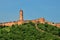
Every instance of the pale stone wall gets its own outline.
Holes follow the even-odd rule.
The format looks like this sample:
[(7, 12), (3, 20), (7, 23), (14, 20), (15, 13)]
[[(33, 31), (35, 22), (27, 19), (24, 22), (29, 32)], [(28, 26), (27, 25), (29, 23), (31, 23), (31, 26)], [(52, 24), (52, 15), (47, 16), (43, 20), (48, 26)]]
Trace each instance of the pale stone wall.
[(40, 18), (39, 21), (39, 22), (44, 24), (45, 23), (45, 19), (44, 18)]
[(24, 21), (18, 21), (17, 24), (19, 25), (24, 23)]
[[(0, 23), (0, 25), (5, 26), (11, 26), (17, 24), (19, 25), (27, 22), (28, 23), (30, 21), (34, 23), (39, 23), (37, 22), (45, 24), (46, 22), (46, 20), (43, 18), (41, 18), (33, 20), (24, 20), (23, 17), (23, 10), (20, 10), (19, 15), (20, 13), (19, 20), (20, 21), (16, 21), (10, 22)], [(60, 23), (53, 24), (53, 22), (47, 22), (49, 24), (55, 26), (60, 27)]]
[(60, 23), (56, 23), (56, 26), (60, 28)]

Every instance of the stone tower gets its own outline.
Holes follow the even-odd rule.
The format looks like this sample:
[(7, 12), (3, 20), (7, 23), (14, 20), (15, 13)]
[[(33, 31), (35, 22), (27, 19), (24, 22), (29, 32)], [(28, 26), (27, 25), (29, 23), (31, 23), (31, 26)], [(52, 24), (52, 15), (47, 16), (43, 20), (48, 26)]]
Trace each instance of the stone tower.
[(21, 8), (20, 12), (20, 16), (19, 20), (22, 21), (23, 21), (23, 10)]
[(44, 24), (45, 23), (45, 19), (44, 18), (40, 18), (39, 21), (39, 22)]

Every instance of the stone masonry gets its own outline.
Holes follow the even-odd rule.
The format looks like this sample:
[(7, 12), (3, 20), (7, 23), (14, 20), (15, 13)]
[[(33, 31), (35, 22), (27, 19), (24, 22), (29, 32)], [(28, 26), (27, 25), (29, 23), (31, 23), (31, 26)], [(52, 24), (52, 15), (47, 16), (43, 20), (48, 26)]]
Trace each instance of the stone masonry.
[(18, 21), (8, 22), (0, 23), (0, 26), (11, 26), (16, 24), (20, 25), (24, 23), (28, 23), (30, 21), (34, 23), (39, 23), (37, 22), (41, 23), (45, 24), (45, 23), (55, 26), (60, 28), (60, 23), (55, 23), (46, 21), (44, 18), (41, 18), (33, 20), (24, 20), (23, 17), (23, 10), (21, 9), (19, 13), (20, 14), (19, 19)]

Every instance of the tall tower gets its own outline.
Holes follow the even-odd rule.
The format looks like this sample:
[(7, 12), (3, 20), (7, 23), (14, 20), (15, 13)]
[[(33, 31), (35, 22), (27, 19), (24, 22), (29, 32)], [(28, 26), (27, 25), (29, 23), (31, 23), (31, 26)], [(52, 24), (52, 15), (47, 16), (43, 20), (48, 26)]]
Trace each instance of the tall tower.
[(23, 10), (21, 8), (20, 12), (20, 16), (19, 20), (22, 21), (23, 21)]

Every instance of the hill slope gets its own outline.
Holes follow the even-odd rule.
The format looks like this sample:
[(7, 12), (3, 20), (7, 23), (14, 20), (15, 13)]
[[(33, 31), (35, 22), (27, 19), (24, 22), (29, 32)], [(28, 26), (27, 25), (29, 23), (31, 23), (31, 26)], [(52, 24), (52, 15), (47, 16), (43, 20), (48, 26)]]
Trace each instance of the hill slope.
[(60, 40), (60, 39), (59, 35), (60, 36), (59, 32), (60, 34), (60, 29), (51, 25), (45, 24), (39, 24), (41, 23), (36, 24), (29, 22), (31, 23), (25, 23), (21, 25), (13, 25), (10, 27), (6, 26), (2, 27), (4, 26), (0, 26), (0, 40)]

